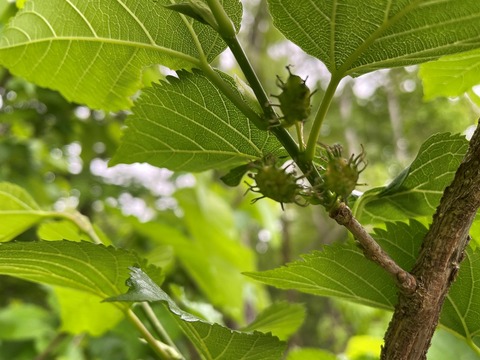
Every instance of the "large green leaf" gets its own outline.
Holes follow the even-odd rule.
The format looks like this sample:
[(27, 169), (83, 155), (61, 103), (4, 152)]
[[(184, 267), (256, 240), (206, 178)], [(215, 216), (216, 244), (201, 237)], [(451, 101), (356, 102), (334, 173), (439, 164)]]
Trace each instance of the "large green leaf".
[[(322, 251), (303, 256), (302, 260), (296, 261), (278, 269), (246, 274), (264, 283), (284, 289), (294, 289), (304, 292), (322, 296), (330, 296), (349, 300), (354, 302), (385, 309), (392, 310), (397, 298), (396, 294), (397, 290), (390, 276), (380, 267), (366, 259), (360, 249), (350, 244), (327, 246)], [(480, 252), (468, 247), (465, 261), (461, 264), (458, 277), (451, 289), (445, 302), (442, 312), (440, 322), (442, 326), (464, 338), (474, 347), (471, 341), (480, 344)], [(399, 265), (406, 269), (410, 269), (414, 263), (427, 230), (421, 223), (411, 220), (409, 225), (405, 223), (387, 223), (385, 230), (377, 228), (374, 238), (390, 255)]]
[(379, 271), (374, 263), (368, 262), (360, 251), (353, 245), (335, 245), (322, 248), (322, 252), (318, 251), (307, 255), (303, 255), (301, 260), (288, 264), (283, 267), (262, 272), (245, 274), (264, 283), (283, 289), (293, 289), (303, 292), (316, 295), (343, 298), (358, 303), (381, 308), (392, 309), (396, 299), (394, 284), (386, 273)]
[[(86, 104), (91, 107), (109, 110), (125, 109), (131, 106), (130, 97), (140, 88), (141, 71), (148, 65), (161, 64), (173, 69), (191, 68), (197, 65), (198, 51), (195, 44), (196, 39), (202, 46), (210, 62), (226, 47), (220, 37), (212, 28), (163, 7), (172, 3), (168, 0), (143, 1), (131, 0), (100, 0), (96, 1), (74, 0), (30, 0), (25, 6), (4, 29), (0, 41), (0, 62), (12, 72), (40, 85), (59, 90), (69, 100)], [(224, 7), (238, 28), (242, 14), (241, 3), (235, 0), (223, 0)]]
[(340, 76), (350, 75), (357, 76), (378, 69), (416, 64), (435, 59), (443, 55), (463, 52), (480, 47), (480, 2), (476, 0), (380, 0), (376, 1), (352, 0), (269, 0), (270, 10), (276, 27), (288, 38), (308, 53), (322, 60), (333, 74)]
[(108, 299), (108, 301), (123, 301), (134, 302), (147, 301), (151, 302), (161, 301), (167, 304), (177, 323), (199, 352), (204, 360), (276, 360), (280, 359), (285, 348), (285, 344), (270, 334), (264, 334), (259, 332), (249, 333), (234, 331), (217, 324), (212, 324), (198, 318), (180, 309), (168, 295), (140, 269), (133, 267), (128, 282), (130, 290), (125, 294)]
[(363, 224), (375, 224), (390, 221), (399, 221), (419, 217), (432, 216), (438, 205), (444, 190), (452, 181), (455, 173), (465, 154), (469, 143), (463, 136), (446, 134), (432, 135), (421, 147), (417, 156), (410, 166), (406, 169), (386, 187), (372, 189), (364, 193), (356, 202), (353, 210), (356, 217)]
[[(231, 167), (261, 158), (265, 153), (278, 153), (280, 146), (279, 142), (266, 131), (262, 131), (251, 125), (249, 121), (202, 73), (196, 71), (193, 73), (179, 72), (179, 78), (168, 77), (168, 83), (156, 84), (145, 90), (133, 110), (133, 116), (126, 120), (128, 126), (120, 147), (112, 160), (113, 164), (122, 163), (145, 162), (161, 167), (166, 167), (172, 170), (197, 171), (216, 168)], [(235, 92), (235, 83), (229, 76), (222, 75), (232, 88)]]
[(470, 90), (474, 86), (480, 84), (480, 50), (474, 50), (464, 53), (445, 56), (435, 61), (424, 64), (420, 67), (419, 74), (423, 82), (424, 95), (427, 100), (439, 96), (459, 96)]
[[(129, 267), (135, 265), (145, 265), (143, 260), (133, 253), (123, 250), (85, 242), (57, 241), (53, 242), (13, 242), (0, 244), (0, 274), (13, 276), (23, 279), (46, 284), (71, 288), (92, 294), (102, 298), (122, 294), (127, 288), (124, 282), (129, 276)], [(158, 271), (151, 267), (148, 272)]]

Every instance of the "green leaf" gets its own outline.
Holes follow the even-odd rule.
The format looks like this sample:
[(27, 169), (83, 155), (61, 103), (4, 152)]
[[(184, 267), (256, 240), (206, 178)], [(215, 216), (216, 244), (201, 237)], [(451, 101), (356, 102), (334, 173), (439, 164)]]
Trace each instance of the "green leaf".
[(64, 220), (60, 221), (50, 221), (42, 223), (39, 227), (37, 233), (39, 238), (46, 241), (53, 241), (66, 240), (78, 242), (85, 241), (90, 241), (90, 238), (79, 229), (75, 224), (70, 221)]
[(247, 332), (256, 330), (265, 333), (270, 332), (282, 340), (286, 340), (299, 329), (305, 318), (305, 307), (300, 304), (291, 304), (287, 302), (280, 302), (271, 305), (259, 314), (248, 326), (243, 328), (242, 331)]
[[(125, 281), (129, 274), (128, 267), (135, 265), (144, 265), (144, 261), (132, 252), (85, 242), (80, 243), (65, 241), (56, 241), (54, 242), (39, 242), (5, 243), (0, 246), (0, 274), (12, 276), (23, 279), (46, 284), (71, 288), (92, 294), (102, 298), (122, 294), (126, 289)], [(157, 277), (159, 270), (149, 266), (149, 272), (157, 271)]]
[(0, 243), (10, 241), (23, 232), (47, 219), (57, 219), (61, 218), (64, 220), (53, 222), (41, 223), (38, 232), (40, 238), (44, 237), (47, 240), (61, 240), (66, 239), (74, 241), (80, 241), (82, 240), (93, 241), (85, 232), (90, 230), (96, 234), (104, 244), (112, 243), (100, 229), (91, 224), (88, 218), (76, 211), (66, 212), (61, 212), (42, 210), (31, 196), (22, 188), (16, 185), (6, 182), (0, 182)]
[(133, 266), (128, 284), (130, 288), (127, 293), (107, 300), (108, 301), (127, 301), (131, 302), (150, 301), (161, 301), (167, 304), (177, 323), (205, 360), (276, 360), (280, 359), (285, 348), (285, 344), (272, 335), (255, 332), (251, 334), (231, 330), (217, 324), (210, 324), (180, 309), (167, 294), (140, 269)]
[[(299, 291), (322, 296), (331, 296), (374, 307), (392, 310), (397, 298), (397, 290), (390, 276), (376, 264), (367, 260), (359, 249), (350, 244), (338, 244), (331, 246), (325, 246), (322, 252), (316, 252), (303, 256), (302, 260), (296, 261), (280, 268), (263, 272), (247, 273), (247, 275), (269, 285), (284, 289), (294, 289)], [(463, 338), (473, 347), (480, 341), (480, 266), (480, 251), (468, 247), (466, 258), (461, 264), (457, 279), (451, 288), (443, 307), (440, 323), (443, 327)], [(386, 224), (386, 229), (375, 229), (374, 238), (402, 268), (409, 270), (414, 263), (427, 230), (421, 223), (412, 220), (409, 224), (400, 222)]]
[(321, 251), (317, 251), (302, 256), (301, 260), (295, 261), (277, 269), (260, 272), (247, 272), (246, 275), (263, 283), (283, 289), (293, 289), (315, 295), (342, 298), (357, 303), (385, 309), (392, 309), (396, 300), (396, 291), (395, 286), (389, 275), (372, 262), (368, 261), (357, 247), (353, 244), (325, 246)]
[[(30, 0), (5, 28), (0, 41), (0, 62), (12, 72), (42, 86), (58, 90), (69, 100), (86, 104), (91, 107), (114, 111), (131, 107), (130, 97), (141, 87), (141, 71), (151, 64), (160, 64), (175, 70), (188, 69), (198, 65), (198, 52), (195, 42), (199, 41), (210, 62), (226, 48), (220, 36), (209, 27), (165, 8), (171, 2), (167, 0), (143, 1), (141, 7), (136, 0), (113, 1), (109, 0), (88, 1), (79, 0)], [(241, 2), (234, 0), (223, 0), (224, 8), (239, 29), (242, 12)]]
[(427, 357), (428, 359), (445, 360), (457, 359), (461, 353), (460, 360), (478, 360), (479, 356), (467, 343), (463, 341), (453, 334), (441, 328), (436, 330), (432, 340), (432, 344), (428, 352)]
[[(379, 308), (392, 310), (397, 298), (395, 285), (390, 276), (376, 264), (366, 259), (361, 250), (352, 243), (323, 246), (322, 251), (316, 251), (307, 255), (303, 255), (302, 259), (273, 270), (245, 273), (249, 276), (266, 284), (285, 289), (295, 289), (299, 291), (322, 296), (336, 297)], [(427, 230), (422, 224), (416, 221), (411, 221), (410, 224), (402, 223), (386, 223), (386, 229), (375, 229), (374, 238), (400, 266), (407, 269), (411, 268), (416, 258), (422, 240)]]
[(467, 140), (462, 136), (445, 133), (432, 136), (422, 145), (417, 156), (410, 166), (406, 169), (386, 187), (372, 189), (366, 192), (356, 201), (353, 211), (358, 220), (363, 224), (375, 224), (390, 221), (401, 221), (418, 217), (431, 216), (438, 205), (444, 190), (452, 181), (455, 173), (465, 154), (468, 146)]
[(13, 303), (10, 305), (0, 309), (0, 339), (5, 340), (20, 340), (40, 338), (53, 334), (55, 332), (54, 319), (48, 311), (38, 306), (30, 304)]
[(3, 242), (11, 240), (31, 227), (48, 215), (46, 212), (42, 211), (38, 205), (25, 190), (13, 184), (4, 182), (0, 184), (0, 242)]
[(381, 337), (377, 337), (366, 335), (357, 335), (350, 338), (345, 349), (345, 353), (348, 359), (356, 360), (375, 359), (379, 359), (381, 347), (384, 342)]
[[(179, 78), (168, 77), (168, 83), (156, 84), (145, 90), (133, 109), (133, 116), (126, 120), (128, 126), (119, 149), (112, 160), (111, 164), (142, 162), (147, 162), (156, 166), (168, 168), (175, 171), (198, 171), (236, 166), (260, 158), (267, 153), (278, 153), (280, 145), (274, 136), (251, 125), (250, 121), (200, 72), (196, 71), (193, 73), (179, 72)], [(237, 91), (233, 79), (225, 75), (221, 76), (229, 83), (233, 91)]]
[(232, 169), (226, 174), (219, 179), (228, 186), (235, 187), (239, 185), (244, 176), (248, 171), (251, 167), (251, 165), (249, 164), (244, 164)]
[(465, 0), (460, 2), (456, 0), (432, 1), (407, 0), (366, 2), (362, 0), (321, 0), (317, 1), (305, 0), (269, 0), (270, 10), (276, 27), (290, 40), (299, 46), (307, 53), (323, 61), (332, 74), (339, 76), (357, 76), (377, 69), (411, 65), (432, 60), (444, 55), (468, 51), (480, 47), (480, 28), (478, 24), (480, 17), (480, 3), (476, 0)]
[(212, 323), (223, 323), (223, 314), (217, 310), (215, 308), (213, 305), (207, 302), (199, 301), (193, 301), (188, 298), (183, 287), (173, 284), (169, 286), (169, 290), (172, 295), (180, 305), (184, 309), (194, 315), (201, 318), (206, 321)]
[[(466, 259), (461, 263), (457, 279), (452, 286), (445, 301), (440, 319), (440, 323), (448, 329), (459, 335), (469, 340), (473, 340), (480, 345), (480, 252), (477, 248), (476, 252), (469, 247), (466, 252)], [(477, 345), (478, 354), (480, 352), (480, 346)]]
[(115, 326), (124, 316), (123, 312), (118, 309), (118, 307), (111, 303), (107, 303), (103, 302), (103, 298), (85, 292), (63, 287), (55, 287), (54, 289), (60, 308), (61, 326), (61, 330), (73, 334), (78, 334), (87, 333), (93, 336), (100, 336)]
[(338, 359), (336, 355), (331, 353), (324, 350), (309, 348), (298, 348), (289, 352), (287, 360), (336, 360)]
[(480, 51), (479, 49), (454, 55), (445, 56), (435, 61), (424, 64), (420, 67), (419, 75), (423, 82), (424, 96), (427, 101), (435, 97), (442, 96), (447, 97), (460, 96), (467, 92), (474, 86), (480, 84)]

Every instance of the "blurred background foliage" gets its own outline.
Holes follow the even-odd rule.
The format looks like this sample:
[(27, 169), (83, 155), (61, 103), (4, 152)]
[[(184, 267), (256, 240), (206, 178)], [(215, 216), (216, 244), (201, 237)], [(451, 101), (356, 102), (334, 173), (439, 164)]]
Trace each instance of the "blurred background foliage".
[[(271, 269), (298, 258), (300, 254), (346, 238), (345, 231), (332, 222), (321, 208), (288, 206), (283, 212), (278, 204), (265, 200), (250, 204), (256, 194), (246, 193), (247, 185), (232, 189), (224, 186), (219, 180), (221, 173), (184, 174), (140, 164), (108, 168), (108, 162), (118, 146), (127, 112), (107, 113), (67, 102), (58, 93), (38, 87), (0, 68), (0, 180), (14, 183), (26, 189), (42, 207), (60, 210), (77, 209), (92, 220), (118, 247), (133, 249), (164, 269), (168, 277), (163, 287), (182, 305), (199, 316), (238, 328), (245, 325), (270, 303), (283, 300), (304, 304), (307, 316), (298, 332), (290, 338), (291, 359), (335, 358), (332, 354), (340, 354), (349, 359), (376, 359), (390, 313), (349, 303), (262, 287), (242, 276), (241, 271)], [(434, 100), (427, 103), (422, 100), (422, 86), (417, 76), (417, 67), (378, 72), (355, 79), (345, 79), (340, 87), (322, 130), (322, 144), (341, 143), (347, 153), (360, 153), (362, 144), (367, 153), (368, 167), (362, 175), (360, 191), (385, 184), (408, 165), (425, 139), (436, 132), (469, 133), (479, 109), (466, 97)], [(108, 331), (93, 335), (95, 326), (85, 325), (76, 331), (66, 331), (65, 320), (56, 290), (6, 277), (0, 278), (0, 359), (143, 359), (154, 358), (148, 348), (139, 342), (128, 322), (115, 320)], [(328, 78), (325, 67), (285, 40), (272, 26), (264, 0), (244, 0), (245, 14), (240, 38), (268, 93), (277, 94), (276, 77), (287, 78), (285, 66), (291, 64), (293, 72), (305, 78), (310, 88), (318, 90), (312, 98), (314, 110), (322, 97)], [(462, 352), (467, 360), (476, 358), (452, 335), (439, 331), (431, 351), (432, 359), (450, 359)], [(242, 77), (230, 54), (226, 52), (219, 57), (216, 65), (225, 71)], [(5, 1), (0, 4), (0, 21), (3, 25), (16, 11), (16, 3)], [(186, 347), (168, 315), (159, 306), (156, 310), (174, 338)], [(145, 72), (143, 81), (147, 84), (168, 73), (167, 69), (152, 67)], [(34, 229), (19, 236), (18, 241), (29, 241), (39, 238)], [(299, 347), (323, 349), (301, 351)]]

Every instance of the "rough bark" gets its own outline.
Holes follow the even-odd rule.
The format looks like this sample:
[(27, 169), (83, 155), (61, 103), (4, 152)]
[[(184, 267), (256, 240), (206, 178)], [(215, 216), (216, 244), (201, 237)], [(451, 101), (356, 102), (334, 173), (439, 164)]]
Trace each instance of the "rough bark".
[(460, 263), (463, 259), (465, 249), (468, 244), (469, 238), (468, 232), (477, 211), (480, 206), (480, 125), (472, 137), (468, 151), (462, 163), (458, 169), (451, 185), (446, 188), (440, 203), (433, 218), (433, 222), (423, 242), (421, 250), (415, 265), (410, 273), (417, 279), (417, 289), (414, 293), (399, 292), (399, 300), (385, 337), (385, 344), (382, 350), (381, 359), (386, 360), (414, 360), (425, 359), (432, 337), (437, 325), (444, 300), (452, 283), (455, 279)]

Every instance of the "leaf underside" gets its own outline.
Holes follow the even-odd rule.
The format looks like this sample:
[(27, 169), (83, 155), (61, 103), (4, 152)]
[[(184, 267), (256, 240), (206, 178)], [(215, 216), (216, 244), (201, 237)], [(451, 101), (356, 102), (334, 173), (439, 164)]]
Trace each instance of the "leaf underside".
[[(130, 97), (141, 87), (141, 71), (149, 65), (160, 64), (175, 70), (190, 69), (197, 64), (198, 52), (188, 26), (193, 28), (210, 62), (225, 49), (225, 44), (213, 29), (192, 19), (187, 19), (163, 6), (171, 3), (167, 0), (139, 2), (135, 0), (103, 0), (95, 1), (73, 0), (30, 0), (2, 31), (0, 41), (0, 63), (16, 75), (24, 77), (39, 85), (59, 90), (66, 99), (104, 110), (119, 110), (131, 107)], [(223, 0), (223, 5), (238, 29), (242, 12), (241, 3), (234, 0)]]
[[(260, 130), (252, 125), (248, 119), (236, 109), (234, 105), (198, 70), (192, 73), (179, 72), (179, 77), (167, 77), (168, 83), (156, 84), (145, 90), (133, 109), (133, 115), (126, 120), (128, 126), (119, 149), (112, 160), (111, 164), (141, 162), (147, 162), (158, 167), (166, 167), (175, 171), (199, 171), (231, 167), (262, 158), (264, 154), (280, 154), (282, 145), (269, 132)], [(224, 74), (221, 75), (236, 92), (234, 80)]]
[(417, 156), (409, 167), (396, 178), (386, 187), (372, 189), (364, 193), (356, 202), (353, 210), (356, 217), (362, 224), (378, 224), (388, 221), (403, 221), (408, 219), (432, 216), (439, 203), (444, 190), (452, 181), (456, 171), (462, 160), (468, 147), (468, 141), (462, 136), (445, 133), (433, 135), (422, 145)]
[(419, 75), (422, 80), (425, 100), (429, 100), (437, 96), (452, 97), (459, 96), (470, 90), (474, 86), (480, 84), (480, 50), (476, 49), (465, 53), (445, 56), (435, 61), (424, 64), (420, 67)]
[(324, 62), (332, 74), (357, 76), (379, 69), (411, 65), (433, 60), (445, 55), (468, 51), (480, 47), (480, 3), (476, 0), (398, 0), (394, 1), (386, 0), (367, 2), (360, 0), (268, 0), (270, 10), (276, 27), (290, 40), (299, 46), (306, 52)]

